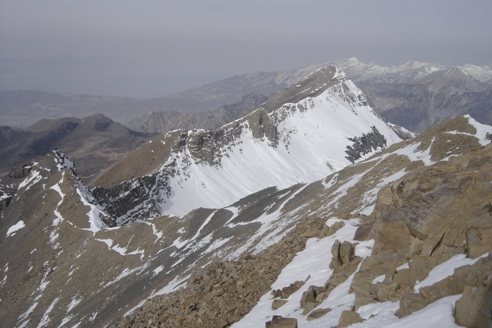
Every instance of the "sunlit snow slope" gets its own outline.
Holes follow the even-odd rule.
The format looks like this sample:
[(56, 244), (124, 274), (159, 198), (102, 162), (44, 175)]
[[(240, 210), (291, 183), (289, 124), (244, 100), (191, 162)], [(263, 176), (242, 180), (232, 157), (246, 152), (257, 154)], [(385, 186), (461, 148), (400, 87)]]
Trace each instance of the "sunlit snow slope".
[[(193, 130), (184, 135), (175, 144), (166, 162), (152, 173), (162, 185), (157, 193), (155, 185), (144, 185), (139, 181), (133, 181), (133, 188), (144, 188), (146, 194), (153, 194), (150, 200), (145, 200), (136, 208), (118, 217), (118, 224), (132, 221), (136, 213), (164, 214), (181, 216), (198, 207), (215, 208), (224, 207), (250, 194), (271, 186), (284, 188), (300, 182), (311, 182), (322, 178), (351, 164), (346, 152), (348, 146), (353, 146), (354, 138), (373, 135), (378, 136), (380, 142), (370, 141), (371, 137), (363, 138), (367, 150), (362, 150), (360, 159), (366, 158), (374, 152), (401, 140), (367, 103), (365, 95), (336, 67), (321, 68), (300, 82), (277, 94), (255, 112), (216, 131)], [(285, 102), (272, 109), (272, 103), (280, 103), (282, 99), (293, 100), (297, 102)], [(166, 141), (160, 144), (166, 148)]]

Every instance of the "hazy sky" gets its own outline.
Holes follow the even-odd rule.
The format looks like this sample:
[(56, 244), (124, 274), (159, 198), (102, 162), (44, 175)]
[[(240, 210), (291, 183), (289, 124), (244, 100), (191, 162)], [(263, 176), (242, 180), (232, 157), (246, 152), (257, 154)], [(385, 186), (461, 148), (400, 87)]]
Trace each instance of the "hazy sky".
[(181, 0), (177, 1), (155, 0), (0, 0), (0, 87), (4, 89), (17, 87), (61, 91), (137, 96), (161, 96), (230, 76), (258, 71), (269, 71), (293, 68), (354, 56), (364, 62), (373, 61), (380, 65), (398, 65), (410, 60), (427, 61), (450, 66), (470, 63), (481, 65), (492, 64), (492, 0), (415, 0), (409, 1), (387, 0), (300, 1), (282, 0)]

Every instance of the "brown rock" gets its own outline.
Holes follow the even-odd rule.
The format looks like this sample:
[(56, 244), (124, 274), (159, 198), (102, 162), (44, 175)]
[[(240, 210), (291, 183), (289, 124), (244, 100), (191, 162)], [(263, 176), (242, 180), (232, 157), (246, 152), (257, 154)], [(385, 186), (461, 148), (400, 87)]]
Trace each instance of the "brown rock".
[(361, 241), (367, 240), (372, 228), (373, 224), (374, 223), (369, 223), (359, 226), (355, 233), (354, 238), (354, 240)]
[(472, 258), (476, 258), (487, 252), (490, 252), (492, 249), (492, 219), (490, 214), (486, 214), (473, 220), (467, 224), (466, 229), (466, 233), (467, 255)]
[(421, 255), (426, 256), (432, 256), (435, 250), (440, 246), (442, 241), (444, 237), (444, 233), (442, 233), (442, 234), (430, 236), (426, 239), (425, 240), (422, 249)]
[(298, 328), (297, 319), (293, 318), (284, 318), (281, 316), (276, 316), (274, 315), (271, 321), (266, 322), (266, 328)]
[(427, 302), (428, 303), (432, 303), (446, 296), (448, 296), (453, 295), (448, 287), (450, 283), (453, 278), (452, 277), (448, 277), (446, 278), (433, 284), (433, 285), (420, 288), (420, 292), (425, 298)]
[(340, 328), (347, 327), (353, 324), (363, 322), (363, 320), (356, 311), (349, 311), (345, 310), (347, 311), (343, 311), (338, 323), (338, 327)]
[(423, 309), (428, 303), (422, 294), (418, 293), (403, 293), (400, 298), (400, 307), (398, 311), (397, 309), (396, 315), (401, 318), (407, 316), (416, 311)]
[(324, 300), (324, 294), (327, 290), (323, 287), (315, 286), (310, 286), (307, 291), (304, 292), (301, 298), (300, 304), (303, 309), (303, 314), (306, 314), (310, 312)]
[[(407, 254), (410, 246), (414, 238), (411, 234), (406, 223), (404, 222), (391, 222), (379, 221), (375, 223), (372, 231), (375, 235), (375, 243), (373, 253), (375, 255), (388, 251), (402, 254), (403, 256)], [(398, 235), (398, 239), (394, 237)]]
[(466, 286), (464, 290), (462, 298), (456, 301), (455, 314), (456, 323), (462, 326), (473, 328), (490, 328), (492, 325), (492, 290), (486, 288), (482, 286), (476, 287)]
[(313, 311), (308, 315), (307, 320), (310, 321), (317, 319), (323, 316), (327, 313), (331, 311), (331, 308), (326, 308), (324, 309), (317, 309)]
[(272, 309), (275, 310), (276, 310), (281, 307), (286, 303), (289, 301), (287, 300), (274, 300), (272, 303)]
[(276, 290), (272, 292), (275, 298), (276, 297), (280, 297), (286, 299), (304, 285), (305, 281), (296, 281), (288, 286), (278, 290)]
[(409, 287), (413, 287), (418, 279), (416, 274), (408, 269), (404, 269), (397, 271), (397, 272), (393, 277), (393, 282), (398, 283), (405, 287), (407, 286)]
[(400, 283), (396, 282), (394, 282), (390, 284), (381, 283), (377, 283), (377, 298), (378, 302), (394, 301), (399, 298), (397, 296), (397, 291), (400, 290)]
[(354, 245), (347, 241), (345, 241), (342, 243), (338, 240), (336, 240), (332, 247), (331, 252), (333, 256), (332, 260), (329, 267), (334, 269), (340, 266), (346, 265), (347, 264), (354, 259), (354, 249), (355, 251)]

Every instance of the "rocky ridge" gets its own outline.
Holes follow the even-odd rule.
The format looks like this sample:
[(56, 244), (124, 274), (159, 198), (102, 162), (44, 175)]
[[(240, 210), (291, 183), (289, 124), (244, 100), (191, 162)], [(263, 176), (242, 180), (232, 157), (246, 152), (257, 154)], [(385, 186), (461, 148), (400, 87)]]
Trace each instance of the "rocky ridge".
[[(266, 321), (279, 322), (278, 316), (297, 320), (299, 327), (347, 325), (364, 319), (363, 325), (385, 320), (415, 320), (423, 316), (416, 303), (432, 310), (437, 306), (445, 309), (438, 318), (441, 324), (454, 323), (453, 302), (463, 297), (456, 307), (456, 313), (481, 313), (480, 302), (473, 310), (466, 300), (475, 297), (487, 300), (487, 277), (490, 250), (488, 220), (481, 221), (488, 213), (491, 149), (486, 135), (492, 131), (467, 116), (447, 121), (412, 140), (393, 145), (370, 159), (355, 164), (313, 183), (295, 185), (285, 189), (271, 187), (250, 195), (224, 208), (195, 210), (182, 217), (157, 217), (114, 229), (104, 228), (105, 209), (95, 203), (90, 191), (76, 178), (72, 163), (59, 153), (53, 153), (34, 164), (7, 207), (3, 208), (0, 223), (0, 315), (7, 326), (105, 326), (109, 324), (144, 326), (179, 326), (175, 319), (198, 326), (211, 323), (237, 327), (264, 326)], [(379, 229), (402, 232), (402, 238), (389, 241), (377, 233)], [(442, 270), (444, 265), (452, 278), (434, 274), (432, 268)], [(261, 270), (266, 280), (252, 278), (250, 273)], [(425, 220), (416, 222), (409, 213)], [(412, 282), (416, 273), (422, 283)], [(409, 217), (409, 223), (397, 219)], [(422, 268), (421, 272), (412, 272), (413, 268)]]
[[(174, 131), (157, 137), (100, 175), (93, 183), (94, 189), (93, 194), (106, 209), (117, 226), (140, 219), (166, 214), (183, 215), (195, 208), (224, 206), (252, 193), (273, 185), (284, 187), (300, 182), (313, 181), (386, 147), (400, 139), (391, 127), (374, 111), (368, 106), (366, 97), (346, 76), (340, 69), (332, 66), (319, 69), (295, 84), (273, 95), (260, 107), (250, 114), (215, 130)], [(138, 160), (138, 177), (133, 170), (127, 170)]]
[[(491, 175), (490, 158), (492, 154), (492, 146), (481, 147), (472, 136), (479, 132), (462, 117), (442, 124), (413, 141), (394, 146), (369, 161), (356, 165), (327, 178), (322, 184), (329, 190), (344, 190), (344, 186), (351, 186), (342, 197), (327, 193), (321, 196), (329, 205), (318, 208), (309, 203), (310, 214), (279, 242), (254, 256), (248, 255), (238, 261), (215, 261), (191, 276), (185, 288), (169, 294), (150, 299), (138, 310), (116, 326), (126, 327), (146, 327), (155, 326), (178, 327), (188, 326), (199, 327), (249, 327), (273, 324), (264, 318), (292, 318), (299, 327), (315, 327), (319, 325), (345, 327), (350, 325), (364, 327), (364, 322), (375, 324), (380, 319), (387, 323), (408, 317), (419, 321), (419, 310), (446, 302), (455, 310), (428, 320), (430, 326), (445, 322), (472, 327), (489, 327), (492, 321), (487, 305), (491, 301), (492, 265), (492, 226), (490, 217)], [(316, 258), (332, 258), (327, 262), (315, 265), (330, 268), (331, 275), (320, 269), (318, 274), (327, 278), (322, 285), (312, 284), (318, 278), (313, 270), (308, 275), (301, 271), (297, 281), (286, 263), (292, 261), (293, 269), (295, 260), (310, 254), (305, 249), (308, 239), (313, 244), (320, 244), (310, 248)], [(375, 204), (358, 211), (353, 204), (358, 196), (367, 199), (368, 193), (375, 198)], [(394, 181), (379, 189), (376, 195), (364, 185), (387, 180), (390, 175)], [(340, 240), (337, 233), (353, 223), (354, 217), (357, 222), (346, 240)], [(391, 308), (393, 318), (384, 312), (368, 313), (366, 309), (377, 307), (371, 303)], [(340, 290), (343, 285), (350, 301), (345, 306), (340, 298)], [(255, 301), (257, 306), (242, 320), (237, 320)], [(403, 174), (386, 173), (382, 181), (377, 175), (389, 169)], [(446, 139), (447, 149), (441, 149), (440, 138)], [(289, 277), (290, 285), (282, 281), (282, 273)], [(259, 272), (265, 279), (255, 279), (253, 272)], [(483, 301), (467, 302), (472, 295)], [(446, 266), (448, 274), (435, 275)], [(409, 161), (410, 149), (414, 149), (414, 160)], [(329, 206), (338, 200), (341, 206)], [(331, 250), (320, 246), (332, 244)], [(334, 235), (329, 243), (322, 243)], [(351, 178), (343, 179), (346, 173)], [(426, 152), (427, 156), (417, 157)]]
[(155, 133), (161, 133), (171, 131), (177, 129), (189, 130), (194, 129), (215, 129), (220, 127), (243, 116), (248, 111), (253, 110), (258, 107), (269, 98), (258, 93), (253, 93), (241, 97), (239, 100), (210, 111), (195, 113), (186, 113), (174, 111), (153, 112), (136, 118), (126, 124), (131, 129), (135, 131)]

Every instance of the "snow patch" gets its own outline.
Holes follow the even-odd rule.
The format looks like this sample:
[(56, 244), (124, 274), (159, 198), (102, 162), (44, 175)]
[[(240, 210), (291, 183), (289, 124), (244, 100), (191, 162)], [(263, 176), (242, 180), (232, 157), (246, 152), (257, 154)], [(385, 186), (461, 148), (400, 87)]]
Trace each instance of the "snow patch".
[(7, 232), (7, 237), (13, 236), (19, 230), (25, 227), (24, 221), (21, 220), (14, 225), (9, 228)]
[(481, 256), (475, 259), (467, 258), (465, 254), (460, 254), (456, 255), (448, 260), (433, 268), (430, 272), (428, 276), (421, 282), (419, 282), (415, 285), (414, 290), (415, 292), (419, 292), (420, 289), (424, 287), (433, 285), (433, 284), (453, 275), (455, 269), (463, 266), (476, 264), (475, 263), (483, 257), (487, 257), (490, 253), (486, 253)]

